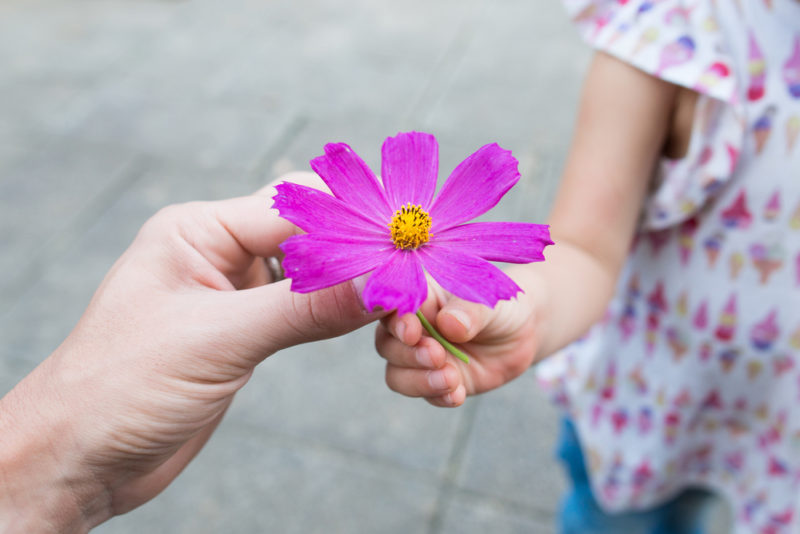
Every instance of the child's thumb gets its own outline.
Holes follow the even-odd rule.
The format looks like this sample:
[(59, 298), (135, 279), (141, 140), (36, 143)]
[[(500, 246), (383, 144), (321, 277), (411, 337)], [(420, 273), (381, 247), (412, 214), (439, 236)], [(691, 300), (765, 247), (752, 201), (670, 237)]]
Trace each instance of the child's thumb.
[(486, 306), (468, 301), (455, 297), (451, 297), (437, 314), (436, 323), (441, 334), (450, 341), (458, 343), (464, 343), (473, 339), (488, 323), (492, 310)]

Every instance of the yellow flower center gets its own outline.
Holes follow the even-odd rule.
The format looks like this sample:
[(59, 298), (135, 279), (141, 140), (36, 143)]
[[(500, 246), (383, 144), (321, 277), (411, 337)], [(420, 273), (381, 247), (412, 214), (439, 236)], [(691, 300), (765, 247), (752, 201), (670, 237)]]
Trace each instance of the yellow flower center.
[(397, 249), (415, 249), (429, 241), (431, 235), (430, 230), (432, 221), (430, 215), (426, 212), (422, 210), (421, 206), (409, 203), (396, 211), (389, 225), (391, 232), (391, 237)]

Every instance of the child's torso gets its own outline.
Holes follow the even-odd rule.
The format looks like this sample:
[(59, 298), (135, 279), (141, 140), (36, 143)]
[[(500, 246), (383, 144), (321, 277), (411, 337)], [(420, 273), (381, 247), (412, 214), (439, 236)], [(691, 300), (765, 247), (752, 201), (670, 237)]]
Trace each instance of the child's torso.
[[(688, 484), (711, 484), (730, 496), (743, 532), (792, 532), (800, 529), (797, 491), (800, 481), (800, 392), (800, 146), (800, 4), (792, 0), (718, 0), (714, 2), (666, 2), (647, 8), (650, 16), (686, 18), (692, 44), (681, 36), (651, 43), (652, 72), (701, 92), (686, 158), (662, 161), (660, 177), (647, 205), (644, 222), (606, 318), (586, 338), (543, 366), (541, 377), (555, 386), (557, 399), (566, 405), (578, 425), (599, 499), (613, 509), (649, 504)], [(713, 47), (727, 46), (703, 55), (711, 62), (695, 70), (696, 78), (678, 79), (669, 70), (682, 68), (681, 61), (691, 61), (690, 49), (702, 56), (703, 32), (726, 34), (707, 38)], [(708, 96), (727, 82), (731, 88), (726, 100)], [(643, 37), (627, 36), (634, 47)], [(609, 41), (616, 22), (608, 20)], [(799, 18), (786, 20), (780, 9)], [(632, 2), (631, 10), (649, 3)]]

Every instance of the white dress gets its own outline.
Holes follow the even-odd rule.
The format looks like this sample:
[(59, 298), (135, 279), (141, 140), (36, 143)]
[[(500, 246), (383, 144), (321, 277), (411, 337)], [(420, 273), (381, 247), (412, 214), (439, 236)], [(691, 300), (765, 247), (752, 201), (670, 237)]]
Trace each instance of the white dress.
[(588, 464), (593, 490), (600, 504), (609, 511), (638, 509), (657, 504), (689, 486), (710, 487), (729, 499), (737, 533), (800, 532), (800, 146), (800, 2), (793, 0), (563, 0), (589, 43), (651, 74), (700, 92), (688, 154), (680, 160), (663, 160), (645, 205), (637, 238), (605, 319), (581, 340), (537, 366), (538, 376), (575, 424)]

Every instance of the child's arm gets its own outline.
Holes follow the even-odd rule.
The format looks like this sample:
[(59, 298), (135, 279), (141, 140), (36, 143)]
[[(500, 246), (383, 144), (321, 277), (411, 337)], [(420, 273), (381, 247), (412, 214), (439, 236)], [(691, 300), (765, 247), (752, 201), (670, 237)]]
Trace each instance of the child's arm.
[(546, 250), (546, 262), (514, 267), (508, 272), (526, 293), (516, 300), (501, 302), (494, 310), (440, 293), (430, 296), (423, 309), (445, 337), (461, 344), (472, 357), (469, 366), (446, 356), (442, 346), (423, 334), (421, 326), (415, 315), (391, 316), (376, 331), (376, 348), (387, 361), (386, 381), (390, 388), (405, 395), (425, 397), (435, 405), (452, 406), (461, 404), (467, 394), (476, 394), (499, 386), (523, 373), (531, 364), (578, 338), (603, 315), (628, 252), (651, 173), (668, 136), (677, 88), (604, 53), (597, 53), (589, 70), (584, 87), (574, 139), (549, 222), (556, 245)]

